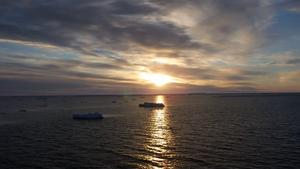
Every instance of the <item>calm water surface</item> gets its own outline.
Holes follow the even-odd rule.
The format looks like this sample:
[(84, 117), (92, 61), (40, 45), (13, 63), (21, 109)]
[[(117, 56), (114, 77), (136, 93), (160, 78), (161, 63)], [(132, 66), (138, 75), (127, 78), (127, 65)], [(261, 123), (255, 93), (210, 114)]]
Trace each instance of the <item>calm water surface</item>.
[[(260, 94), (252, 95), (222, 94), (224, 95), (170, 95), (148, 96), (80, 96), (58, 97), (0, 97), (0, 169), (28, 168), (51, 169), (69, 169), (142, 168), (148, 169), (172, 168), (217, 168), (224, 169), (238, 168), (245, 169), (268, 168), (273, 169), (300, 168), (300, 95), (295, 94), (271, 95)], [(72, 119), (72, 113), (102, 111), (105, 118), (99, 121), (77, 121)], [(141, 108), (136, 105), (147, 101), (163, 103), (167, 106), (162, 109), (153, 109)]]

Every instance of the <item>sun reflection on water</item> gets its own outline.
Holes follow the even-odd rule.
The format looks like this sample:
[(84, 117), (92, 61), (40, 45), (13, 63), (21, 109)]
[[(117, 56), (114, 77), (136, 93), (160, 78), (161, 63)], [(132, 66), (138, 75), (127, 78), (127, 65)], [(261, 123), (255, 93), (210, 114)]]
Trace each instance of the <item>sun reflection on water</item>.
[[(147, 145), (145, 145), (146, 149), (151, 153), (150, 155), (146, 156), (147, 161), (149, 161), (153, 164), (148, 168), (155, 168), (159, 169), (166, 168), (173, 168), (173, 165), (171, 160), (175, 155), (171, 148), (173, 144), (173, 139), (169, 123), (169, 116), (167, 106), (166, 107), (159, 109), (153, 109), (151, 113), (151, 116), (149, 129), (150, 135), (150, 139)], [(165, 96), (159, 95), (160, 96), (156, 96), (155, 101), (157, 103), (162, 103), (166, 105)]]

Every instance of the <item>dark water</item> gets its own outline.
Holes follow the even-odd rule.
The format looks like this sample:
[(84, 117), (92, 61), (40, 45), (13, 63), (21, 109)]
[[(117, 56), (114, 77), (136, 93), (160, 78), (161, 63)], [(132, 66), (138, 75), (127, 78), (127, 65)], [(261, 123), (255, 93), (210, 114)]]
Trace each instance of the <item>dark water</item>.
[[(54, 97), (0, 97), (0, 169), (28, 168), (51, 169), (135, 168), (215, 168), (226, 169), (239, 168), (248, 169), (252, 168), (275, 169), (300, 168), (300, 95), (169, 95), (165, 96), (100, 96)], [(105, 118), (100, 121), (76, 121), (71, 118), (74, 112), (102, 111)], [(152, 110), (138, 107), (137, 105), (145, 101), (153, 101), (164, 102), (167, 106), (163, 109)]]

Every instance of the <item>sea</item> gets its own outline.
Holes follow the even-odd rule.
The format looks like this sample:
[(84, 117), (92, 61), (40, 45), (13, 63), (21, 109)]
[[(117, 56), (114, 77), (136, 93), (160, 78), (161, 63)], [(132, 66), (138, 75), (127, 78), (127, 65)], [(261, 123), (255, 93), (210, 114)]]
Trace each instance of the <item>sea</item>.
[[(148, 169), (300, 169), (300, 94), (182, 94), (180, 95), (143, 95), (101, 96), (36, 96), (0, 97), (0, 169), (129, 169), (133, 168)], [(101, 120), (75, 120), (71, 118), (74, 113), (89, 113), (91, 112), (101, 112), (105, 118)], [(144, 108), (137, 105), (145, 102), (154, 102), (166, 104), (164, 108)]]

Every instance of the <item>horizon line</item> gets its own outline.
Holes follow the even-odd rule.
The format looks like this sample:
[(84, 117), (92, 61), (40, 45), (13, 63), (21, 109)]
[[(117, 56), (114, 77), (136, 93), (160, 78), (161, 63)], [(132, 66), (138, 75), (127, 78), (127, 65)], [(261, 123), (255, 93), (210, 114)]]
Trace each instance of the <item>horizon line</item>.
[(254, 94), (252, 95), (259, 94), (270, 94), (274, 95), (279, 94), (300, 94), (300, 92), (194, 92), (190, 93), (154, 93), (150, 94), (144, 93), (145, 94), (140, 93), (136, 94), (64, 94), (55, 94), (43, 95), (45, 94), (37, 95), (0, 95), (0, 97), (59, 97), (78, 96), (78, 97), (83, 96), (144, 96), (163, 95), (210, 95), (229, 94), (240, 94), (244, 95), (249, 94), (249, 95)]

